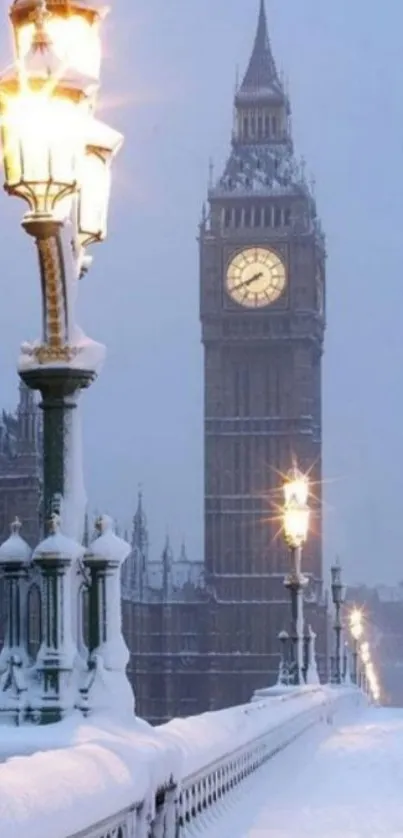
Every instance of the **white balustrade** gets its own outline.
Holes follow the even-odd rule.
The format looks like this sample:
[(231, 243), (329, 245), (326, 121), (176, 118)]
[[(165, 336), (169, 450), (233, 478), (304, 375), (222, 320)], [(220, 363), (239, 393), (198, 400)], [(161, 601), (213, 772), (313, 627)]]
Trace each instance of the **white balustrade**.
[[(156, 729), (138, 721), (133, 730), (120, 730), (115, 746), (108, 743), (109, 731), (96, 743), (91, 759), (97, 767), (96, 781), (91, 789), (81, 788), (71, 747), (66, 748), (66, 761), (64, 765), (61, 748), (55, 761), (54, 751), (13, 759), (0, 765), (0, 818), (1, 834), (5, 838), (16, 838), (25, 832), (32, 838), (180, 838), (188, 838), (207, 828), (217, 818), (224, 815), (240, 785), (269, 760), (312, 727), (329, 724), (355, 711), (367, 701), (357, 688), (316, 687), (291, 690), (282, 695), (259, 697), (249, 704), (185, 719), (176, 719)], [(11, 800), (20, 769), (22, 781), (38, 768), (47, 782), (43, 790), (44, 800), (51, 798), (59, 787), (68, 786), (71, 798), (70, 809), (75, 811), (73, 820), (62, 812), (40, 816), (35, 801), (31, 801), (34, 811), (22, 810)], [(90, 739), (78, 755), (82, 775), (93, 743)], [(84, 828), (80, 831), (77, 827), (80, 818)], [(109, 808), (112, 816), (104, 818)]]

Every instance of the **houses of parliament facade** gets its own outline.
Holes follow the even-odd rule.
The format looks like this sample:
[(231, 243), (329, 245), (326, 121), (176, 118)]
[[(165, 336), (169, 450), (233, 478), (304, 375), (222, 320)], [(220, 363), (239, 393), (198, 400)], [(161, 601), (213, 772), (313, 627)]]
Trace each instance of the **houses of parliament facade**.
[[(235, 117), (229, 157), (220, 179), (211, 185), (199, 229), (200, 259), (200, 314), (204, 361), (204, 448), (205, 466), (204, 509), (204, 560), (189, 560), (184, 546), (176, 557), (167, 542), (160, 558), (150, 557), (144, 500), (140, 493), (133, 520), (132, 551), (122, 570), (123, 627), (130, 654), (129, 673), (135, 689), (137, 713), (156, 724), (176, 715), (188, 715), (248, 701), (254, 690), (275, 683), (279, 662), (278, 632), (289, 626), (289, 598), (283, 580), (289, 569), (289, 556), (278, 529), (282, 478), (296, 458), (301, 469), (311, 475), (312, 530), (304, 552), (304, 571), (309, 579), (305, 594), (305, 618), (318, 634), (319, 667), (325, 672), (326, 606), (322, 589), (322, 525), (321, 464), (322, 452), (321, 365), (325, 326), (325, 244), (313, 194), (293, 150), (289, 99), (278, 73), (270, 44), (265, 6), (261, 0), (257, 30), (249, 65), (235, 96)], [(17, 415), (3, 414), (0, 430), (0, 536), (7, 538), (9, 523), (17, 513), (23, 520), (25, 537), (33, 544), (40, 538), (40, 422), (33, 396), (21, 385)]]

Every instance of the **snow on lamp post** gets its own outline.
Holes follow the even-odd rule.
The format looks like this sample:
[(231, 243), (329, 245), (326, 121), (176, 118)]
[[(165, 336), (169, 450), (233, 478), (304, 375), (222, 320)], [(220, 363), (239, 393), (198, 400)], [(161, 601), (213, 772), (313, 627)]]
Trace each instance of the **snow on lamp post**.
[(291, 598), (291, 648), (292, 652), (291, 671), (291, 678), (294, 685), (302, 684), (303, 654), (303, 635), (304, 625), (302, 596), (307, 580), (301, 571), (302, 550), (308, 535), (310, 511), (308, 506), (309, 488), (308, 478), (304, 475), (294, 466), (290, 471), (284, 486), (283, 529), (285, 541), (290, 550), (291, 556), (291, 571), (287, 576), (284, 584), (289, 589)]
[(335, 610), (335, 620), (334, 624), (335, 642), (335, 655), (334, 682), (340, 686), (342, 680), (341, 667), (341, 635), (342, 631), (341, 612), (341, 608), (344, 598), (344, 591), (342, 583), (342, 567), (338, 558), (335, 563), (331, 568), (331, 582), (332, 598)]
[(353, 638), (353, 668), (352, 679), (354, 684), (359, 685), (359, 674), (358, 651), (358, 644), (362, 637), (364, 629), (363, 628), (363, 618), (362, 609), (355, 608), (350, 612), (349, 619), (349, 626), (351, 634)]

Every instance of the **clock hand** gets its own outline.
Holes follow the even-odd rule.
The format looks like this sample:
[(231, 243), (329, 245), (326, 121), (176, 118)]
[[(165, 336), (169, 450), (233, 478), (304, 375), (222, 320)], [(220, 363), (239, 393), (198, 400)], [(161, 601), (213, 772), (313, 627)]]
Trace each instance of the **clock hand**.
[(248, 286), (265, 275), (262, 273), (264, 272), (260, 271), (248, 279), (244, 280), (243, 280), (235, 286), (234, 285), (234, 290), (236, 290), (244, 286)]

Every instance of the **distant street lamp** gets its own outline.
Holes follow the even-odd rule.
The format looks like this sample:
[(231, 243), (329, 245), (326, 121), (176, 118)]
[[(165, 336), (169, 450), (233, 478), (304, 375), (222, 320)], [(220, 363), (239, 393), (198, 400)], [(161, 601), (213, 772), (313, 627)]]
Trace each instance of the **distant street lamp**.
[(307, 477), (300, 472), (295, 465), (290, 471), (284, 486), (283, 529), (285, 541), (290, 550), (291, 556), (291, 571), (286, 577), (284, 584), (289, 589), (291, 598), (291, 680), (294, 685), (303, 684), (303, 637), (304, 629), (303, 606), (303, 590), (307, 582), (306, 577), (301, 573), (302, 550), (308, 535), (310, 512), (308, 504), (309, 490), (309, 482)]
[(342, 581), (342, 570), (339, 558), (331, 568), (331, 582), (332, 598), (335, 609), (335, 620), (334, 624), (335, 640), (335, 655), (334, 682), (339, 685), (341, 684), (341, 634), (342, 630), (341, 613), (341, 608), (344, 598), (344, 591)]
[[(364, 629), (363, 626), (363, 614), (361, 609), (355, 608), (350, 612), (349, 619), (349, 626), (353, 641), (353, 682), (357, 685), (359, 685), (358, 646), (359, 642), (362, 637)], [(365, 646), (365, 650), (369, 649), (368, 644), (362, 644), (361, 650)], [(367, 654), (366, 650), (365, 654)]]

